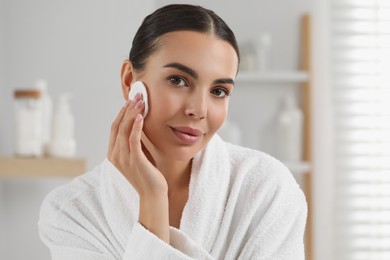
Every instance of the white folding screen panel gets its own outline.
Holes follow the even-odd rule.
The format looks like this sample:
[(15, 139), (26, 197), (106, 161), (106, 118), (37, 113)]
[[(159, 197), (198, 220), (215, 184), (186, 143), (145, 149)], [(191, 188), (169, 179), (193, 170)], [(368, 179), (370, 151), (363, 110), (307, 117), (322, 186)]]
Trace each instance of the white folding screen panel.
[(390, 259), (390, 0), (333, 0), (331, 8), (331, 75), (332, 81), (335, 128), (335, 137), (334, 142), (336, 199), (335, 208), (335, 244), (337, 259), (350, 260), (381, 260)]

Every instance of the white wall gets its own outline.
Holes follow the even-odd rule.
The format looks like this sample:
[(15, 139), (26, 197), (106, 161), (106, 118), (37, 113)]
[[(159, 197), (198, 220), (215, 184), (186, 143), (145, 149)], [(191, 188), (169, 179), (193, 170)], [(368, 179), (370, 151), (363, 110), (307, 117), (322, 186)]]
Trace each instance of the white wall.
[(0, 0), (0, 150), (3, 150), (3, 147), (5, 147), (4, 141), (5, 137), (4, 131), (5, 131), (4, 123), (5, 119), (5, 110), (4, 110), (2, 105), (5, 101), (4, 94), (5, 94), (4, 75), (5, 77), (4, 69), (5, 65), (4, 58), (5, 49), (4, 47), (5, 39), (5, 35), (4, 31), (5, 27), (5, 21), (4, 4), (5, 0)]
[[(55, 101), (61, 92), (68, 92), (73, 95), (72, 106), (76, 121), (76, 137), (78, 146), (77, 155), (88, 159), (89, 169), (105, 158), (110, 125), (123, 103), (119, 82), (121, 63), (128, 55), (133, 37), (144, 16), (154, 9), (154, 1), (95, 1), (91, 0), (87, 1), (13, 0), (0, 0), (0, 7), (0, 155), (12, 155), (14, 146), (13, 105), (13, 91), (15, 87), (29, 87), (39, 78), (47, 78), (49, 85), (49, 90)], [(50, 259), (48, 251), (39, 241), (36, 225), (40, 205), (45, 195), (54, 187), (68, 181), (63, 179), (39, 179), (41, 180), (2, 178), (0, 182), (0, 199), (4, 204), (0, 204), (1, 222), (0, 236), (7, 237), (6, 243), (1, 243), (0, 259)]]
[[(4, 88), (4, 62), (3, 64), (4, 56), (4, 18), (4, 0), (0, 0), (0, 106), (3, 102), (3, 98)], [(4, 232), (1, 232), (5, 228), (3, 201), (4, 201), (3, 188), (3, 184), (0, 180), (0, 256), (1, 258), (2, 253), (5, 249), (5, 236)], [(2, 124), (0, 124), (0, 150), (3, 145), (3, 140), (2, 136), (3, 130)], [(4, 117), (5, 111), (0, 107), (0, 122), (4, 121)]]
[(55, 187), (60, 185), (68, 181), (67, 179), (15, 179), (7, 178), (2, 180), (3, 188), (3, 203), (2, 207), (3, 215), (3, 226), (1, 232), (4, 238), (3, 251), (0, 251), (0, 259), (14, 260), (25, 259), (50, 259), (49, 251), (40, 240), (38, 233), (37, 224), (39, 213), (39, 207), (47, 193)]

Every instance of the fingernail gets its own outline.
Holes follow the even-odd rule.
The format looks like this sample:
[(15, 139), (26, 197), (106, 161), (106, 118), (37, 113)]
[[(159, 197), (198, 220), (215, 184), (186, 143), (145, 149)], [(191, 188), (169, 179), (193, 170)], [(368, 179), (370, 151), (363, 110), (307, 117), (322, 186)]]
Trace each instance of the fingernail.
[(124, 107), (128, 107), (132, 100), (130, 99), (126, 101)]
[(136, 103), (135, 108), (136, 109), (140, 108), (143, 104), (143, 100), (140, 100)]
[(136, 122), (140, 122), (142, 119), (143, 118), (141, 114), (138, 114), (135, 119)]
[(139, 93), (136, 93), (135, 97), (134, 95), (134, 100), (139, 100), (141, 96), (141, 93), (137, 92)]

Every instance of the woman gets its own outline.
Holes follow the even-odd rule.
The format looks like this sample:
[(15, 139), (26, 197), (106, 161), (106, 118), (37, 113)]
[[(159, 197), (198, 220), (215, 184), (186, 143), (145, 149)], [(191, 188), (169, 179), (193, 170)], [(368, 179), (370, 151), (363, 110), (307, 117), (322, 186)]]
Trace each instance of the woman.
[(42, 205), (39, 226), (41, 238), (50, 249), (53, 259), (291, 259), (304, 259), (303, 235), (307, 211), (303, 194), (287, 169), (278, 161), (263, 153), (223, 142), (215, 133), (226, 118), (230, 94), (233, 90), (239, 62), (239, 53), (234, 35), (221, 18), (211, 11), (198, 6), (184, 5), (168, 5), (157, 10), (146, 18), (135, 36), (128, 60), (123, 61), (121, 73), (122, 92), (126, 100), (133, 82), (142, 81), (148, 90), (149, 112), (144, 119), (145, 102), (141, 93), (126, 102), (112, 125), (107, 159), (94, 170), (51, 192)]

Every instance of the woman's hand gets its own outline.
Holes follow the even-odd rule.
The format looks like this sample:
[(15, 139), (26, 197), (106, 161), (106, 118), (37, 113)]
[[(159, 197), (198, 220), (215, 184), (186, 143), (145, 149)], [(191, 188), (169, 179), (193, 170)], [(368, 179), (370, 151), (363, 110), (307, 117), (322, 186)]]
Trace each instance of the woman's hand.
[(125, 177), (137, 191), (140, 197), (140, 209), (139, 222), (150, 231), (165, 241), (169, 243), (169, 221), (168, 190), (168, 186), (164, 176), (148, 159), (142, 149), (141, 139), (143, 123), (143, 118), (141, 114), (144, 108), (144, 105), (141, 94), (137, 94), (132, 102), (129, 100), (121, 110), (115, 120), (112, 124), (108, 152), (108, 158)]
[(137, 94), (133, 101), (128, 101), (122, 109), (115, 120), (112, 125), (108, 153), (108, 158), (133, 186), (136, 189), (140, 196), (153, 196), (162, 194), (167, 192), (167, 183), (164, 177), (152, 163), (147, 158), (142, 149), (141, 139), (143, 123), (143, 118), (141, 114), (144, 108), (144, 104), (141, 95)]

